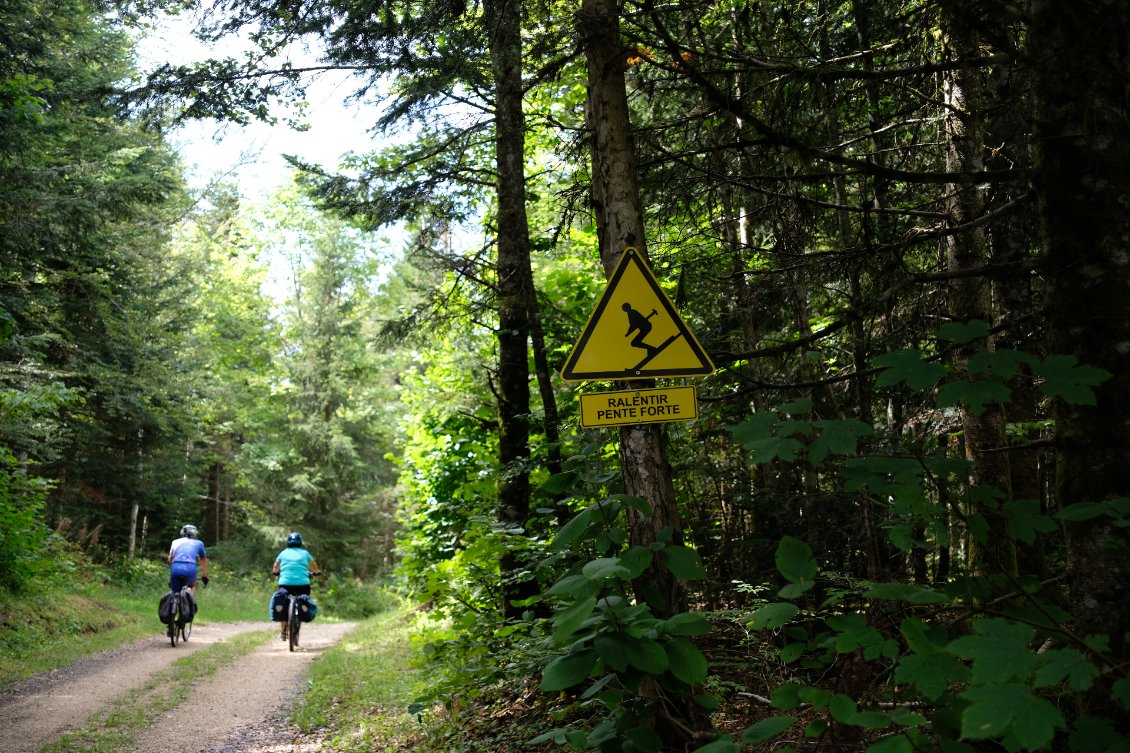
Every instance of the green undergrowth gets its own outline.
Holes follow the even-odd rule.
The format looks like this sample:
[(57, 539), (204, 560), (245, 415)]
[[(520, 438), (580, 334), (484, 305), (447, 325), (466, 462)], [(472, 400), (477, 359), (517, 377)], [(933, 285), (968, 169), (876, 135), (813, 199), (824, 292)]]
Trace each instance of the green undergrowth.
[(316, 731), (325, 736), (330, 747), (339, 753), (355, 753), (378, 750), (396, 751), (411, 742), (410, 749), (423, 753), (429, 749), (421, 745), (421, 716), (409, 713), (410, 703), (421, 694), (424, 681), (420, 672), (412, 665), (411, 619), (408, 607), (402, 606), (371, 617), (325, 653), (311, 666), (308, 690), (292, 715), (292, 720), (306, 732)]
[[(40, 580), (20, 594), (0, 592), (0, 690), (15, 682), (61, 667), (86, 656), (164, 632), (164, 627), (157, 619), (157, 602), (167, 588), (167, 567), (161, 562), (133, 561), (111, 567), (76, 568), (75, 572)], [(255, 620), (266, 621), (269, 596), (272, 589), (265, 582), (228, 575), (219, 568), (209, 587), (198, 590), (199, 608), (197, 623)]]
[(110, 709), (97, 715), (81, 728), (44, 747), (41, 753), (109, 753), (131, 749), (134, 736), (154, 719), (180, 705), (194, 689), (194, 682), (207, 677), (270, 640), (273, 636), (273, 631), (265, 630), (241, 634), (179, 659), (168, 669), (151, 677), (144, 685), (126, 692), (114, 701)]

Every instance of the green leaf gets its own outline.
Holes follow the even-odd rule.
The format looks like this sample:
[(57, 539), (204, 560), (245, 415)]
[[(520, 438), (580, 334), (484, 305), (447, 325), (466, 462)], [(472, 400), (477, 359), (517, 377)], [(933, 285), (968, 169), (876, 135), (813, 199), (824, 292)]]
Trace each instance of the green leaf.
[(623, 645), (629, 664), (644, 672), (654, 675), (660, 675), (669, 668), (668, 656), (662, 645), (653, 639), (644, 637), (625, 636)]
[(868, 746), (865, 753), (915, 753), (915, 748), (909, 738), (902, 734), (897, 734), (884, 737), (873, 743)]
[(818, 436), (810, 443), (808, 454), (809, 462), (813, 465), (819, 465), (829, 454), (850, 455), (855, 454), (860, 438), (872, 435), (874, 431), (872, 427), (860, 421), (850, 419), (842, 420), (816, 421), (815, 425), (820, 429)]
[(671, 635), (687, 636), (702, 635), (711, 632), (712, 628), (711, 623), (700, 613), (678, 613), (670, 618), (657, 622), (657, 629), (661, 632)]
[(1065, 355), (1051, 355), (1041, 363), (1033, 364), (1033, 371), (1044, 380), (1039, 384), (1042, 391), (1048, 396), (1061, 398), (1070, 404), (1081, 405), (1097, 405), (1093, 389), (1109, 379), (1113, 374), (1100, 368), (1088, 366), (1080, 366), (1075, 356)]
[(640, 751), (642, 753), (659, 753), (662, 746), (662, 741), (659, 735), (654, 728), (646, 727), (635, 727), (629, 729), (624, 732), (624, 737), (631, 743), (632, 749)]
[(734, 742), (732, 736), (724, 734), (713, 741), (695, 749), (692, 753), (741, 753), (741, 747)]
[(693, 686), (705, 681), (708, 673), (708, 663), (704, 655), (693, 643), (681, 638), (676, 638), (666, 644), (666, 650), (669, 662), (669, 669), (678, 679), (687, 684)]
[(633, 639), (621, 633), (601, 633), (594, 639), (593, 644), (600, 657), (610, 669), (623, 673), (628, 667), (628, 653), (627, 642)]
[(558, 551), (569, 547), (583, 534), (591, 522), (592, 508), (590, 507), (579, 512), (563, 526), (559, 529), (554, 537), (550, 546), (551, 550)]
[(934, 701), (941, 697), (951, 684), (964, 682), (968, 680), (971, 674), (970, 669), (956, 658), (951, 655), (940, 653), (912, 654), (903, 657), (896, 668), (894, 676), (896, 683), (912, 685), (928, 699)]
[(1034, 544), (1037, 533), (1053, 533), (1058, 527), (1055, 522), (1041, 511), (1039, 500), (1016, 500), (1004, 503), (1002, 508), (1007, 520), (1007, 530), (1012, 536), (1026, 544)]
[(1040, 665), (1035, 677), (1035, 687), (1039, 688), (1055, 686), (1066, 679), (1074, 691), (1085, 691), (1091, 688), (1095, 679), (1100, 675), (1099, 668), (1079, 651), (1073, 648), (1051, 649), (1040, 654), (1038, 658)]
[(744, 447), (751, 443), (760, 442), (770, 437), (773, 429), (777, 424), (779, 420), (776, 414), (769, 412), (757, 412), (744, 421), (734, 426), (727, 427), (733, 436), (735, 442)]
[(596, 592), (596, 585), (588, 578), (579, 574), (574, 574), (563, 578), (546, 591), (546, 596), (570, 596), (576, 599), (582, 599)]
[(907, 349), (881, 355), (871, 360), (875, 366), (886, 368), (876, 377), (876, 386), (881, 387), (890, 386), (905, 382), (910, 389), (918, 391), (924, 390), (938, 382), (946, 373), (945, 369), (942, 365), (924, 360), (920, 351)]
[(597, 582), (614, 577), (626, 580), (630, 574), (629, 570), (620, 564), (619, 558), (599, 558), (588, 562), (582, 567), (583, 576)]
[(620, 564), (628, 570), (627, 580), (633, 580), (639, 577), (647, 568), (652, 562), (654, 555), (648, 547), (632, 546), (621, 555), (620, 559)]
[(952, 342), (958, 344), (967, 344), (988, 337), (990, 329), (986, 322), (977, 319), (966, 322), (949, 322), (938, 329), (933, 333), (937, 339)]
[(794, 462), (805, 446), (799, 441), (791, 438), (782, 438), (775, 436), (748, 442), (742, 444), (749, 453), (749, 462), (753, 464), (768, 463), (778, 459), (787, 462)]
[(881, 583), (873, 585), (863, 593), (867, 598), (903, 601), (912, 604), (939, 604), (949, 602), (949, 597), (940, 592), (910, 583)]
[(779, 628), (787, 623), (800, 612), (799, 608), (794, 604), (787, 602), (775, 602), (760, 608), (754, 612), (748, 626), (755, 630), (770, 630)]
[(779, 572), (790, 582), (802, 585), (813, 583), (818, 570), (817, 564), (808, 545), (799, 539), (789, 536), (785, 536), (780, 541), (777, 548), (775, 560)]
[(557, 658), (545, 668), (540, 684), (541, 690), (548, 692), (560, 691), (576, 685), (587, 677), (595, 665), (598, 657), (595, 650), (589, 649)]
[(1030, 676), (1036, 665), (1036, 657), (1028, 645), (1035, 638), (1035, 629), (1011, 620), (996, 618), (981, 618), (973, 623), (974, 634), (958, 638), (949, 644), (948, 650), (958, 656), (972, 661), (973, 681), (980, 684), (1004, 683), (1016, 679), (1024, 679)]
[(677, 577), (687, 580), (698, 580), (706, 578), (709, 574), (703, 566), (699, 554), (693, 549), (683, 546), (669, 546), (661, 551), (667, 569)]
[(594, 595), (583, 599), (572, 606), (558, 613), (554, 619), (554, 639), (559, 644), (565, 643), (592, 612), (597, 600)]
[(1006, 403), (1011, 399), (1011, 392), (1006, 384), (1000, 378), (988, 378), (983, 380), (946, 382), (939, 390), (937, 397), (937, 405), (942, 408), (964, 405), (975, 415), (981, 415), (989, 404)]
[(842, 723), (848, 723), (858, 712), (857, 706), (854, 700), (849, 696), (842, 694), (834, 694), (829, 701), (828, 705), (829, 713), (833, 719)]
[(1038, 750), (1050, 744), (1056, 729), (1066, 728), (1065, 721), (1058, 709), (1047, 701), (1032, 694), (1031, 688), (1022, 684), (1011, 684), (978, 686), (962, 693), (960, 697), (970, 702), (961, 715), (961, 733), (963, 738), (974, 740), (1008, 737), (1013, 738), (1019, 745), (1028, 750)]
[(571, 489), (579, 477), (580, 474), (574, 471), (552, 474), (542, 485), (542, 489), (549, 495), (556, 495), (564, 493)]
[(746, 729), (742, 735), (742, 743), (749, 745), (756, 745), (770, 740), (778, 736), (795, 724), (797, 718), (790, 716), (767, 717)]

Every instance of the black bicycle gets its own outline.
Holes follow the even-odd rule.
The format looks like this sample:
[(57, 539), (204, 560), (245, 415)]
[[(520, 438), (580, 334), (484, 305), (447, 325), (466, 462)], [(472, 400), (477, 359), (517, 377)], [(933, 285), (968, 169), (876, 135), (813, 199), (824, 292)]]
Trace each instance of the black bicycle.
[[(287, 590), (287, 606), (286, 619), (284, 623), (284, 632), (291, 652), (295, 651), (298, 646), (301, 625), (303, 621), (302, 616), (303, 605), (298, 596)], [(309, 574), (315, 578), (321, 576), (321, 572)]]
[(168, 592), (167, 597), (171, 598), (171, 618), (168, 624), (167, 633), (172, 646), (176, 647), (178, 640), (187, 641), (192, 631), (192, 627), (195, 611), (195, 602), (191, 589), (185, 585), (178, 593)]

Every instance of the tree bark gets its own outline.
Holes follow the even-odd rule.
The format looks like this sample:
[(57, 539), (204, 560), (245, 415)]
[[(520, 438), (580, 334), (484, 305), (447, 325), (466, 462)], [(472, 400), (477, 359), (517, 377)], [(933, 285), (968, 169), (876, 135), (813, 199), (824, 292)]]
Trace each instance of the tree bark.
[[(592, 151), (592, 195), (597, 224), (601, 260), (608, 277), (626, 248), (633, 247), (647, 260), (646, 241), (624, 73), (628, 51), (619, 34), (619, 0), (583, 0), (579, 25), (588, 60), (588, 125)], [(665, 444), (665, 431), (660, 423), (621, 427), (619, 452), (626, 493), (647, 501), (653, 510), (650, 518), (633, 510), (629, 514), (629, 538), (632, 545), (647, 546), (666, 532), (674, 543), (681, 542), (681, 526)], [(658, 615), (668, 617), (685, 609), (685, 598), (681, 582), (658, 563), (647, 570), (636, 583), (638, 595), (646, 599)]]
[[(499, 454), (500, 474), (497, 515), (500, 522), (512, 528), (525, 528), (529, 514), (529, 427), (530, 401), (528, 340), (530, 331), (528, 305), (533, 296), (526, 288), (531, 282), (528, 220), (525, 207), (524, 140), (524, 114), (522, 98), (521, 0), (489, 0), (484, 7), (490, 38), (490, 53), (495, 85), (495, 124), (498, 216), (497, 271), (499, 366)], [(516, 579), (521, 568), (515, 554), (508, 550), (501, 562), (504, 601), (503, 614), (508, 618), (518, 617), (524, 608), (514, 603), (534, 594), (534, 582)]]
[[(1097, 406), (1059, 404), (1056, 412), (1057, 494), (1059, 505), (1130, 497), (1130, 305), (1130, 45), (1130, 5), (1124, 0), (1048, 0), (1033, 4), (1028, 52), (1035, 67), (1035, 115), (1038, 156), (1035, 184), (1040, 201), (1048, 283), (1048, 352), (1075, 355), (1081, 363), (1104, 368), (1114, 376), (1097, 389)], [(1068, 577), (1076, 630), (1080, 635), (1105, 634), (1110, 637), (1114, 662), (1130, 661), (1126, 635), (1130, 628), (1130, 578), (1126, 578), (1126, 551), (1130, 544), (1130, 529), (1112, 527), (1110, 518), (1101, 517), (1067, 525)], [(1120, 721), (1130, 722), (1124, 709)]]

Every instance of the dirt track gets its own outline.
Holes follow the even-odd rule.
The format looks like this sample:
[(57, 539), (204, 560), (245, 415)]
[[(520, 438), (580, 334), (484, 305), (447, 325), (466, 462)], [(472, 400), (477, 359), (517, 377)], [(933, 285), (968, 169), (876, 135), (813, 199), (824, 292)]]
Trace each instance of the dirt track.
[(196, 624), (190, 639), (174, 648), (160, 633), (125, 647), (97, 654), (70, 666), (21, 683), (0, 695), (0, 716), (5, 722), (4, 748), (7, 753), (36, 753), (40, 747), (79, 727), (130, 690), (144, 684), (153, 675), (166, 669), (177, 659), (246, 631), (271, 631), (276, 636), (266, 644), (195, 684), (186, 703), (148, 720), (148, 727), (136, 735), (129, 753), (168, 753), (172, 740), (180, 753), (294, 753), (318, 750), (317, 742), (298, 739), (297, 733), (285, 723), (285, 711), (303, 687), (304, 672), (310, 662), (349, 631), (354, 624), (312, 623), (302, 629), (302, 650), (292, 653), (277, 637), (277, 628), (264, 622)]

